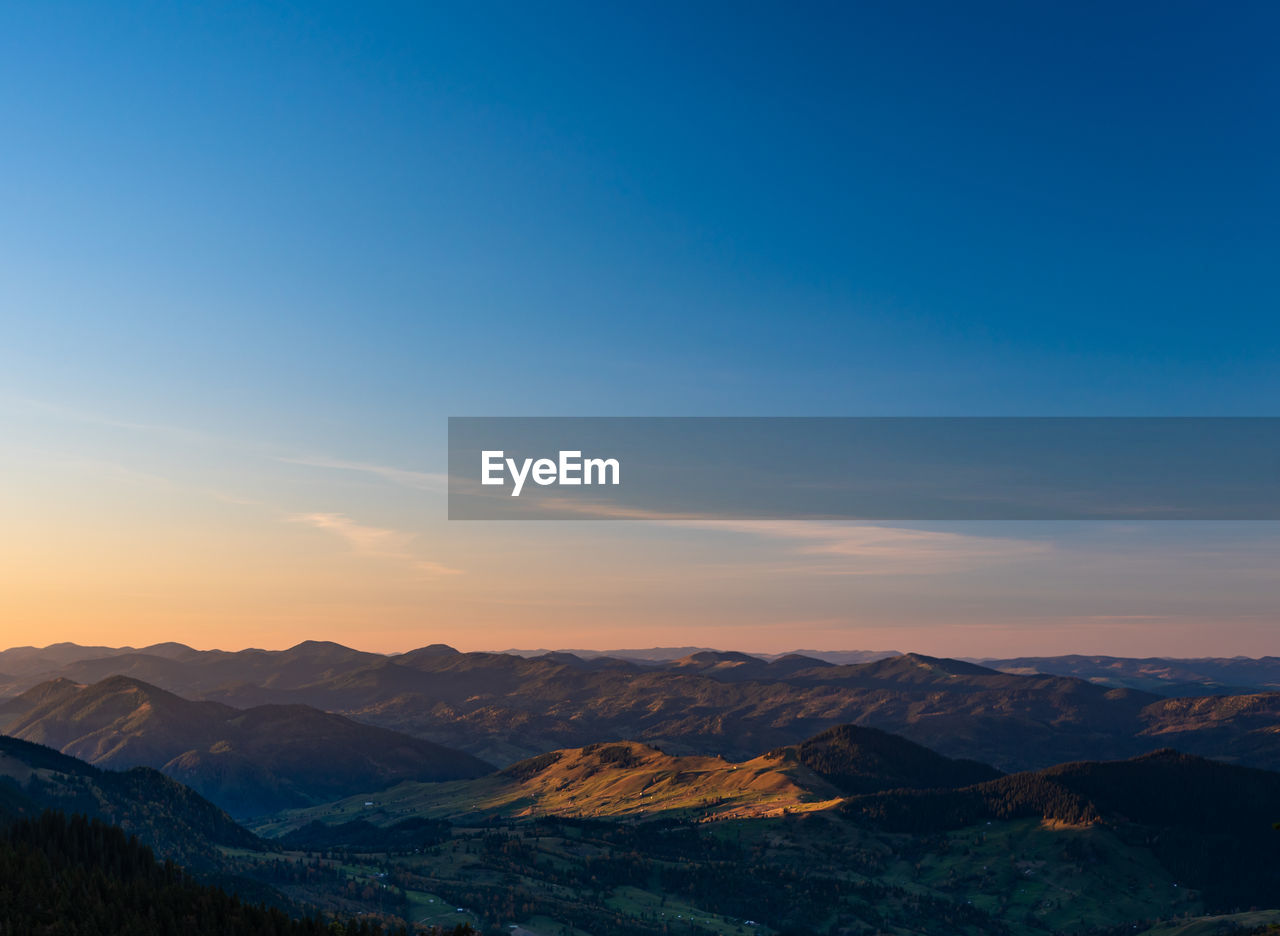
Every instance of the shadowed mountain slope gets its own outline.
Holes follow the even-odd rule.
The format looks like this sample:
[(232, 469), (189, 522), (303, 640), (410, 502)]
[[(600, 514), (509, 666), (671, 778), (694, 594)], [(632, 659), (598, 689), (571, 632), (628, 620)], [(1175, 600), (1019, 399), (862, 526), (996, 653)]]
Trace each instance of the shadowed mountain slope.
[(1099, 824), (1115, 829), (1125, 841), (1148, 847), (1175, 878), (1203, 891), (1211, 910), (1280, 904), (1280, 843), (1272, 825), (1280, 816), (1280, 773), (1224, 764), (1166, 749), (1126, 761), (1068, 763), (1040, 771), (1015, 774), (963, 789), (891, 791), (851, 798), (840, 808), (848, 817), (884, 830), (928, 835), (991, 821), (1030, 818), (1071, 826)]
[(801, 764), (846, 795), (864, 794), (893, 788), (949, 788), (966, 786), (998, 778), (1001, 772), (975, 761), (948, 758), (898, 736), (872, 728), (844, 725), (830, 729), (800, 744), (772, 752), (772, 757)]
[(121, 772), (101, 769), (38, 744), (0, 735), (0, 812), (11, 817), (37, 818), (47, 809), (88, 815), (118, 826), (140, 838), (161, 853), (194, 867), (211, 867), (221, 863), (213, 846), (254, 847), (257, 839), (221, 809), (188, 788), (153, 769), (141, 767)]
[(211, 701), (190, 701), (128, 677), (114, 676), (88, 687), (63, 680), (39, 686), (5, 706), (6, 732), (16, 737), (43, 744), (102, 767), (151, 766), (192, 787), (237, 815), (253, 815), (327, 799), (361, 789), (384, 786), (403, 780), (442, 780), (481, 776), (493, 768), (471, 756), (431, 743), (299, 705), (274, 705), (242, 710)]

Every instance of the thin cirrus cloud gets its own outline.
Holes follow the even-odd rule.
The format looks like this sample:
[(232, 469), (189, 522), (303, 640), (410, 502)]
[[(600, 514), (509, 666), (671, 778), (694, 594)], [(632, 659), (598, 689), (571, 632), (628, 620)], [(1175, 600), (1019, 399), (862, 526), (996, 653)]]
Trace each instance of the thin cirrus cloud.
[(364, 462), (343, 460), (321, 456), (273, 456), (276, 461), (309, 467), (369, 474), (399, 485), (419, 490), (442, 493), (447, 490), (448, 476), (444, 474), (421, 472)]
[(344, 540), (354, 553), (361, 555), (405, 564), (424, 577), (437, 577), (459, 575), (465, 571), (420, 557), (412, 549), (417, 534), (359, 523), (340, 513), (308, 513), (291, 516), (288, 520), (331, 533)]
[(566, 509), (596, 519), (641, 521), (694, 530), (740, 534), (784, 542), (787, 554), (804, 560), (789, 571), (837, 575), (931, 574), (963, 571), (987, 565), (1023, 561), (1043, 557), (1055, 552), (1052, 542), (1016, 537), (985, 536), (942, 530), (925, 530), (860, 523), (848, 523), (814, 520), (752, 520), (710, 519), (686, 514), (661, 512), (602, 503), (581, 503), (561, 498), (543, 502), (552, 509)]
[(417, 471), (368, 462), (284, 451), (274, 446), (227, 437), (197, 429), (116, 417), (31, 398), (0, 396), (0, 404), (15, 405), (25, 410), (75, 422), (151, 436), (186, 446), (216, 447), (223, 451), (229, 450), (278, 462), (320, 469), (360, 473), (374, 476), (398, 485), (418, 490), (443, 493), (447, 490), (448, 478), (446, 474)]
[(792, 555), (805, 558), (805, 562), (795, 571), (831, 575), (887, 575), (937, 574), (964, 571), (988, 565), (1022, 561), (1047, 555), (1054, 549), (1051, 543), (1010, 537), (980, 536), (955, 532), (814, 521), (702, 521), (674, 520), (674, 525), (705, 530), (717, 530), (785, 541)]

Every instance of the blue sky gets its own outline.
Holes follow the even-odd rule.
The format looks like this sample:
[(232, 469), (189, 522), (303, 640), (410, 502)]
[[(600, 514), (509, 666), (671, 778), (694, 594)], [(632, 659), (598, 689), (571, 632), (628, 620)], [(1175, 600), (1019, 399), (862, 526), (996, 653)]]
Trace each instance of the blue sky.
[[(419, 543), (458, 535), (437, 523), (438, 505), (353, 487), (359, 472), (307, 478), (264, 464), (280, 454), (439, 472), (446, 415), (1003, 415), (1275, 415), (1280, 327), (1276, 264), (1280, 199), (1280, 59), (1273, 53), (1280, 8), (1268, 3), (746, 4), (14, 4), (0, 9), (0, 252), (0, 409), (10, 421), (12, 487), (21, 492), (52, 462), (106, 465), (248, 500), (285, 502), (282, 515), (363, 517), (381, 529), (407, 525)], [(174, 505), (193, 524), (199, 509)]]

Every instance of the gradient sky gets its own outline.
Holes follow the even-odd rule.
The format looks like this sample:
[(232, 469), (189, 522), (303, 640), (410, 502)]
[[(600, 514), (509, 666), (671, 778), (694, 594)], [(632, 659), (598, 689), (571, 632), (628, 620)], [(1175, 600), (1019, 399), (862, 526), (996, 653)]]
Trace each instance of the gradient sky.
[(1274, 524), (988, 524), (931, 528), (447, 523), (440, 485), (447, 415), (1276, 415), (1280, 391), (1280, 122), (1279, 7), (1272, 3), (412, 4), (14, 3), (0, 8), (0, 644), (188, 642), (201, 647), (284, 646), (312, 637), (388, 651), (442, 640), (464, 648), (699, 644), (747, 649), (892, 648), (961, 655), (1052, 652), (1224, 654), (1277, 652), (1279, 537)]

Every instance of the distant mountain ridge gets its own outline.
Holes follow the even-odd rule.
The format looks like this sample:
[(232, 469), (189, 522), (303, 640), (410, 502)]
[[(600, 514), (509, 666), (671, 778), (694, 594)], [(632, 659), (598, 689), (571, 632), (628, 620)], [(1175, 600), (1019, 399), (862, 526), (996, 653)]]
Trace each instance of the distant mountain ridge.
[[(194, 700), (214, 701), (240, 708), (301, 704), (462, 750), (494, 764), (509, 764), (536, 754), (625, 736), (679, 754), (711, 754), (739, 760), (801, 741), (837, 724), (859, 724), (893, 732), (952, 757), (969, 757), (1007, 771), (1033, 769), (1064, 761), (1131, 757), (1164, 745), (1254, 766), (1280, 767), (1280, 735), (1270, 729), (1280, 710), (1280, 692), (1205, 696), (1193, 707), (1186, 700), (1079, 676), (996, 670), (982, 664), (909, 653), (842, 665), (795, 653), (768, 660), (753, 654), (700, 650), (661, 663), (556, 652), (530, 658), (504, 653), (463, 653), (439, 643), (394, 656), (361, 652), (332, 642), (307, 641), (285, 651), (197, 651), (168, 643), (155, 652), (124, 651), (96, 657), (63, 646), (57, 653), (75, 659), (43, 677), (89, 684), (123, 674)], [(13, 694), (35, 686), (19, 671), (6, 690)], [(0, 662), (0, 672), (14, 672), (21, 654)]]
[(1247, 694), (1280, 689), (1280, 656), (1182, 659), (1158, 658), (1126, 658), (1106, 656), (1067, 655), (1055, 657), (1029, 657), (978, 660), (983, 665), (1010, 673), (1049, 673), (1086, 679), (1104, 685), (1137, 689), (1169, 696)]
[[(596, 650), (592, 649), (508, 649), (494, 652), (531, 658), (554, 654), (570, 654), (584, 660), (604, 657), (637, 662), (660, 663), (671, 662), (700, 653), (735, 652), (706, 647), (685, 646), (681, 647), (658, 647), (639, 649)], [(899, 655), (901, 651), (827, 651), (799, 649), (774, 653), (750, 652), (750, 656), (769, 662), (788, 656), (801, 656), (839, 665), (870, 662), (887, 657)]]

